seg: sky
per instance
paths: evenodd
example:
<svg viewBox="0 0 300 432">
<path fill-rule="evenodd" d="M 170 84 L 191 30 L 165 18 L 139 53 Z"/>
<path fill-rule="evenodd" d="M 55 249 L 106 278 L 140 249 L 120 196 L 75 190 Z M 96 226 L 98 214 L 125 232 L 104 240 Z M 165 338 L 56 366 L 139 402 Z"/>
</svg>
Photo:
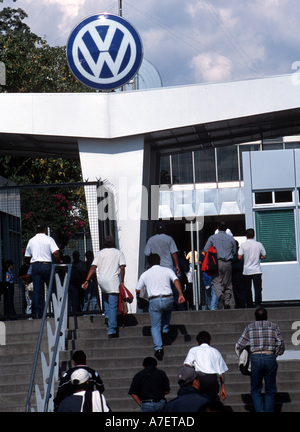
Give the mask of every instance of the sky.
<svg viewBox="0 0 300 432">
<path fill-rule="evenodd" d="M 122 0 L 122 15 L 135 27 L 142 39 L 145 58 L 154 65 L 160 75 L 164 86 L 172 86 L 231 81 L 294 73 L 297 61 L 300 65 L 300 4 L 299 0 L 131 0 Z M 26 22 L 34 33 L 43 38 L 52 46 L 65 46 L 69 36 L 75 26 L 87 16 L 105 12 L 119 14 L 119 0 L 16 0 L 4 0 L 0 5 L 0 11 L 5 7 L 22 8 L 28 15 Z"/>
</svg>

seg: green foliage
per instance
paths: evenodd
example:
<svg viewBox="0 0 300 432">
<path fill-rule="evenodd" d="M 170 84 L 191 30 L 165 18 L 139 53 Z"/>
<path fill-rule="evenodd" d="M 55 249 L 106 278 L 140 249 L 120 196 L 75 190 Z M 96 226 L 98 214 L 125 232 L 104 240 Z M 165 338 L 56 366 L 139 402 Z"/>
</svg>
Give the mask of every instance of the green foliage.
<svg viewBox="0 0 300 432">
<path fill-rule="evenodd" d="M 88 231 L 88 217 L 85 200 L 84 187 L 43 187 L 39 189 L 33 188 L 21 189 L 22 244 L 26 245 L 29 239 L 34 233 L 37 222 L 42 221 L 46 222 L 51 228 L 51 235 L 63 250 L 71 238 L 78 232 L 82 232 L 85 227 Z M 26 158 L 6 156 L 0 158 L 0 167 L 2 176 L 11 180 L 20 185 L 37 185 L 78 183 L 82 181 L 80 169 L 79 161 L 48 158 L 41 159 L 37 158 Z"/>
<path fill-rule="evenodd" d="M 81 182 L 82 180 L 79 160 L 56 158 L 42 158 L 30 157 L 26 158 L 17 156 L 7 156 L 0 156 L 0 161 L 1 175 L 19 184 L 38 184 L 61 183 L 68 183 Z"/>
<path fill-rule="evenodd" d="M 51 188 L 43 189 L 26 189 L 21 191 L 22 215 L 22 241 L 25 246 L 34 233 L 37 222 L 41 220 L 46 222 L 50 227 L 51 231 L 51 235 L 56 241 L 61 250 L 65 248 L 71 238 L 75 236 L 77 232 L 82 232 L 87 225 L 87 213 L 85 207 L 82 206 L 82 190 L 78 188 L 74 189 L 64 188 L 59 188 L 55 189 Z"/>
<path fill-rule="evenodd" d="M 76 80 L 69 68 L 66 57 L 65 47 L 50 47 L 45 40 L 33 33 L 24 21 L 28 16 L 21 8 L 15 9 L 6 7 L 0 13 L 0 61 L 6 65 L 6 86 L 0 86 L 0 92 L 84 92 L 95 91 L 86 87 Z M 45 221 L 51 228 L 51 234 L 56 240 L 60 247 L 64 248 L 70 239 L 78 230 L 82 231 L 84 227 L 88 227 L 88 220 L 83 187 L 79 188 L 67 189 L 58 188 L 26 189 L 21 191 L 21 197 L 23 245 L 27 243 L 28 239 L 34 234 L 36 223 L 41 220 Z M 20 185 L 39 184 L 71 183 L 82 182 L 80 164 L 78 160 L 68 160 L 60 158 L 46 158 L 3 156 L 0 159 L 0 170 L 2 176 L 11 180 Z"/>
<path fill-rule="evenodd" d="M 68 65 L 66 57 L 66 47 L 52 47 L 42 38 L 33 33 L 27 25 L 22 21 L 29 16 L 21 9 L 4 8 L 0 13 L 0 61 L 4 63 L 6 68 L 6 86 L 0 86 L 0 92 L 29 92 L 33 93 L 52 92 L 90 92 L 96 91 L 85 86 L 78 81 L 71 72 Z"/>
</svg>

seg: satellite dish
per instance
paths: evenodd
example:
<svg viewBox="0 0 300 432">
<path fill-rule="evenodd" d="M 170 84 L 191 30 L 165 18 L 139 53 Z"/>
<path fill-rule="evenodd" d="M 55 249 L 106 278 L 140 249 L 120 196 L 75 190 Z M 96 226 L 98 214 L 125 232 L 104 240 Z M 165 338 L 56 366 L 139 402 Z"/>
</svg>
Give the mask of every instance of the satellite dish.
<svg viewBox="0 0 300 432">
<path fill-rule="evenodd" d="M 127 90 L 140 90 L 154 88 L 158 88 L 163 86 L 161 77 L 159 73 L 153 64 L 144 58 L 138 72 L 133 79 L 122 88 L 117 89 L 116 91 Z"/>
</svg>

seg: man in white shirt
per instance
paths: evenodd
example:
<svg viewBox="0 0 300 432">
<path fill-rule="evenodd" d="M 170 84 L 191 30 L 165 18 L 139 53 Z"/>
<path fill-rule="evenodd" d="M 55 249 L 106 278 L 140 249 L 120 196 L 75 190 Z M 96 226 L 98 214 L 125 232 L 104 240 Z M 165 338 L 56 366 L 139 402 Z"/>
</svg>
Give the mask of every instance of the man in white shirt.
<svg viewBox="0 0 300 432">
<path fill-rule="evenodd" d="M 51 272 L 52 260 L 53 255 L 56 260 L 59 264 L 61 262 L 59 249 L 54 239 L 46 234 L 47 227 L 45 223 L 41 222 L 36 226 L 36 235 L 29 240 L 25 252 L 25 257 L 30 258 L 30 262 L 32 266 L 31 272 L 33 284 L 33 310 L 34 318 L 38 318 L 42 317 L 44 306 L 44 284 L 49 285 Z"/>
<path fill-rule="evenodd" d="M 193 367 L 198 374 L 200 383 L 200 393 L 205 395 L 210 401 L 215 400 L 220 390 L 220 395 L 223 401 L 227 397 L 225 389 L 225 383 L 224 374 L 228 369 L 228 368 L 221 354 L 217 349 L 210 346 L 211 341 L 211 337 L 209 333 L 205 331 L 201 331 L 197 336 L 196 340 L 198 345 L 190 349 L 184 362 L 186 366 Z M 220 380 L 221 385 L 221 389 L 220 389 L 218 380 Z"/>
<path fill-rule="evenodd" d="M 118 338 L 117 323 L 117 319 L 119 295 L 119 285 L 124 283 L 126 262 L 124 255 L 120 250 L 116 248 L 115 239 L 111 236 L 107 236 L 104 241 L 104 248 L 96 254 L 89 271 L 83 288 L 87 290 L 89 281 L 97 267 L 98 269 L 98 282 L 102 292 L 103 302 L 105 315 L 107 322 L 107 330 L 108 338 Z"/>
<path fill-rule="evenodd" d="M 261 243 L 254 240 L 255 233 L 254 229 L 251 228 L 246 230 L 246 236 L 247 240 L 240 245 L 238 252 L 238 259 L 244 259 L 243 273 L 245 286 L 246 296 L 246 303 L 249 308 L 254 307 L 253 302 L 251 286 L 253 281 L 255 297 L 255 306 L 260 307 L 262 300 L 262 272 L 260 263 L 260 259 L 266 258 L 266 252 L 264 247 Z"/>
<path fill-rule="evenodd" d="M 160 256 L 157 254 L 150 254 L 148 259 L 150 268 L 141 275 L 136 287 L 137 296 L 140 290 L 145 286 L 146 288 L 149 300 L 149 310 L 151 322 L 151 332 L 154 344 L 155 356 L 158 360 L 161 360 L 163 356 L 163 345 L 161 333 L 168 334 L 171 317 L 174 301 L 171 285 L 173 283 L 178 292 L 178 301 L 180 304 L 185 302 L 180 282 L 177 276 L 171 269 L 160 265 Z"/>
</svg>

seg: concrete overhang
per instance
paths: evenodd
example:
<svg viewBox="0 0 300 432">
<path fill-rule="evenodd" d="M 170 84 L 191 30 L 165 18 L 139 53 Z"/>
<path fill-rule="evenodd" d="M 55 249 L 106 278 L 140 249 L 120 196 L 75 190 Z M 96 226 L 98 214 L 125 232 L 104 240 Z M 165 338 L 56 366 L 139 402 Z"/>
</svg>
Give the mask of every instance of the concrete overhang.
<svg viewBox="0 0 300 432">
<path fill-rule="evenodd" d="M 162 154 L 214 146 L 215 147 L 275 137 L 300 134 L 300 88 L 295 79 L 295 74 L 214 84 L 204 84 L 125 92 L 99 93 L 68 93 L 0 94 L 0 154 L 45 156 L 78 157 L 78 139 L 83 138 L 112 140 L 127 137 L 141 135 Z"/>
</svg>

